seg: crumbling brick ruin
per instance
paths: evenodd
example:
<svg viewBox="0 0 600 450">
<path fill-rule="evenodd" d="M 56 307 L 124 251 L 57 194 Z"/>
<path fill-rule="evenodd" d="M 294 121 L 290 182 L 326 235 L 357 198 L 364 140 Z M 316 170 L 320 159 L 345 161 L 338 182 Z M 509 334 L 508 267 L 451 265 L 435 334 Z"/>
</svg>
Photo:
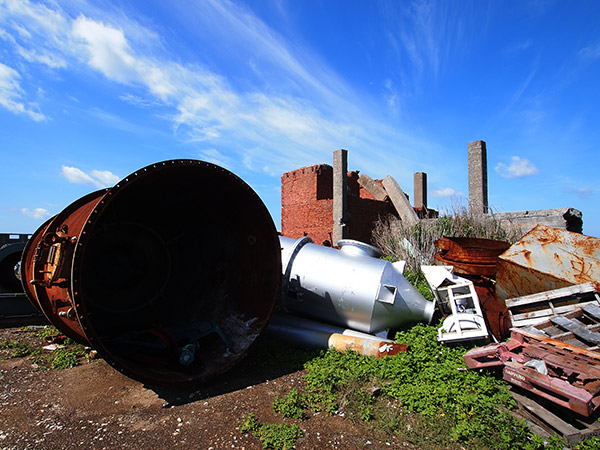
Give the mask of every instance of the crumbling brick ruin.
<svg viewBox="0 0 600 450">
<path fill-rule="evenodd" d="M 436 216 L 436 212 L 426 208 L 426 173 L 415 174 L 415 191 L 420 203 L 415 208 L 411 207 L 406 196 L 392 178 L 388 177 L 384 180 L 373 180 L 365 174 L 359 176 L 359 171 L 347 171 L 347 150 L 339 150 L 334 153 L 334 166 L 322 164 L 302 168 L 282 174 L 282 216 L 281 231 L 282 235 L 296 239 L 308 235 L 315 243 L 325 245 L 336 245 L 340 239 L 352 239 L 364 242 L 370 242 L 374 223 L 379 219 L 390 215 L 398 217 L 398 209 L 407 215 L 407 208 L 417 222 L 419 218 Z"/>
<path fill-rule="evenodd" d="M 410 225 L 422 219 L 438 218 L 438 212 L 427 207 L 427 173 L 421 172 L 414 173 L 414 205 L 410 204 L 406 195 L 395 180 L 389 176 L 382 180 L 374 180 L 365 174 L 347 170 L 347 150 L 334 151 L 333 165 L 321 164 L 305 167 L 283 174 L 281 190 L 282 202 L 281 221 L 281 234 L 296 239 L 308 235 L 315 243 L 330 246 L 342 239 L 351 239 L 370 243 L 374 224 L 378 219 L 391 215 Z M 475 141 L 468 144 L 469 174 L 469 206 L 471 214 L 492 216 L 504 226 L 520 229 L 523 235 L 537 224 L 541 224 L 582 233 L 582 213 L 574 208 L 566 208 L 499 213 L 491 211 L 488 205 L 487 153 L 485 141 Z"/>
<path fill-rule="evenodd" d="M 315 243 L 330 246 L 337 243 L 333 239 L 334 217 L 333 184 L 333 167 L 327 164 L 320 164 L 302 168 L 283 174 L 282 179 L 282 216 L 281 231 L 282 235 L 296 239 L 308 235 Z M 358 171 L 347 172 L 347 211 L 346 223 L 341 224 L 344 231 L 344 238 L 354 239 L 364 242 L 370 242 L 373 223 L 381 216 L 397 215 L 392 205 L 388 202 L 377 200 L 362 187 L 358 183 Z"/>
</svg>

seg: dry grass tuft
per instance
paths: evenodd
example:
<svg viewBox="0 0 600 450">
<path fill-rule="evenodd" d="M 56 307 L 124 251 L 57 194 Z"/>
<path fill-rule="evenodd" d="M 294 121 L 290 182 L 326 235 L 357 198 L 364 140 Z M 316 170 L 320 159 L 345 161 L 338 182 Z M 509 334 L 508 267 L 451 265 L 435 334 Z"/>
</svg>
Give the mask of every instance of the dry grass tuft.
<svg viewBox="0 0 600 450">
<path fill-rule="evenodd" d="M 484 215 L 470 215 L 465 207 L 455 206 L 450 213 L 445 213 L 437 219 L 431 219 L 423 220 L 413 226 L 404 225 L 399 219 L 391 216 L 379 220 L 375 225 L 372 235 L 372 241 L 383 253 L 384 257 L 391 260 L 405 260 L 408 269 L 420 272 L 420 264 L 433 264 L 435 254 L 438 250 L 434 244 L 436 240 L 445 237 L 464 237 L 494 239 L 508 242 L 511 244 L 519 240 L 523 234 L 517 229 L 503 227 L 495 217 L 493 213 Z"/>
</svg>

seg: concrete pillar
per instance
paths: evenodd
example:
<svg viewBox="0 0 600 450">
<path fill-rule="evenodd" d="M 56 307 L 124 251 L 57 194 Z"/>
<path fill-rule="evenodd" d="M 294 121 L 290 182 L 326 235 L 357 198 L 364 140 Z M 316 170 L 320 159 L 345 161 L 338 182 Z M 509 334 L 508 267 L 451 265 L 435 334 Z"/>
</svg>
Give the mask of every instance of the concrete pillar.
<svg viewBox="0 0 600 450">
<path fill-rule="evenodd" d="M 337 245 L 338 241 L 347 237 L 348 204 L 347 171 L 347 150 L 341 149 L 334 152 L 333 157 L 333 234 L 332 236 L 333 240 L 332 244 Z"/>
<path fill-rule="evenodd" d="M 487 171 L 487 154 L 485 141 L 480 140 L 468 143 L 468 176 L 469 198 L 469 210 L 470 214 L 484 214 L 488 212 L 488 194 Z"/>
<path fill-rule="evenodd" d="M 427 209 L 427 174 L 423 172 L 418 172 L 414 174 L 414 208 L 421 209 Z"/>
</svg>

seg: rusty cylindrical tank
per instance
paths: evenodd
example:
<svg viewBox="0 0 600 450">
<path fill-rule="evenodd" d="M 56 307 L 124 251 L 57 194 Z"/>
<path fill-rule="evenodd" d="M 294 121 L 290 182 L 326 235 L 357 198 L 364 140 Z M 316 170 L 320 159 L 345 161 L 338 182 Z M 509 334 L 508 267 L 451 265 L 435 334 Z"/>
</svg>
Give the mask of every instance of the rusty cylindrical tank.
<svg viewBox="0 0 600 450">
<path fill-rule="evenodd" d="M 150 165 L 135 172 L 110 189 L 94 192 L 76 201 L 41 226 L 31 238 L 22 254 L 21 277 L 26 293 L 60 331 L 79 342 L 90 345 L 109 363 L 128 376 L 152 384 L 170 384 L 186 382 L 204 382 L 229 369 L 244 357 L 249 347 L 266 325 L 278 295 L 281 266 L 279 240 L 271 217 L 257 194 L 242 180 L 223 168 L 198 160 L 171 160 Z"/>
</svg>

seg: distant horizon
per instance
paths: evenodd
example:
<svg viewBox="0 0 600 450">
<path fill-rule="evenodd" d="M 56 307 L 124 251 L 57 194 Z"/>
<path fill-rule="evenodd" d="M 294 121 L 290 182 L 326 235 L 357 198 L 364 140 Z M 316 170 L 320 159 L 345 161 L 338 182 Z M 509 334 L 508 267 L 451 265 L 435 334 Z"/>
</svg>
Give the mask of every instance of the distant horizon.
<svg viewBox="0 0 600 450">
<path fill-rule="evenodd" d="M 103 0 L 6 0 L 0 6 L 0 146 L 4 171 L 0 181 L 0 229 L 7 233 L 32 233 L 46 220 L 86 193 L 109 186 L 146 165 L 169 159 L 200 159 L 226 168 L 248 183 L 263 200 L 279 229 L 281 220 L 280 179 L 283 173 L 314 164 L 330 163 L 332 152 L 342 147 L 349 151 L 348 168 L 381 180 L 390 174 L 412 198 L 413 173 L 428 173 L 428 206 L 439 211 L 450 211 L 455 204 L 468 206 L 467 144 L 481 139 L 487 143 L 488 204 L 494 211 L 505 212 L 573 207 L 583 213 L 583 234 L 600 237 L 600 151 L 600 82 L 600 2 L 589 0 L 570 2 L 443 1 L 439 0 L 297 2 L 292 0 L 172 2 L 132 0 L 122 4 Z"/>
</svg>

